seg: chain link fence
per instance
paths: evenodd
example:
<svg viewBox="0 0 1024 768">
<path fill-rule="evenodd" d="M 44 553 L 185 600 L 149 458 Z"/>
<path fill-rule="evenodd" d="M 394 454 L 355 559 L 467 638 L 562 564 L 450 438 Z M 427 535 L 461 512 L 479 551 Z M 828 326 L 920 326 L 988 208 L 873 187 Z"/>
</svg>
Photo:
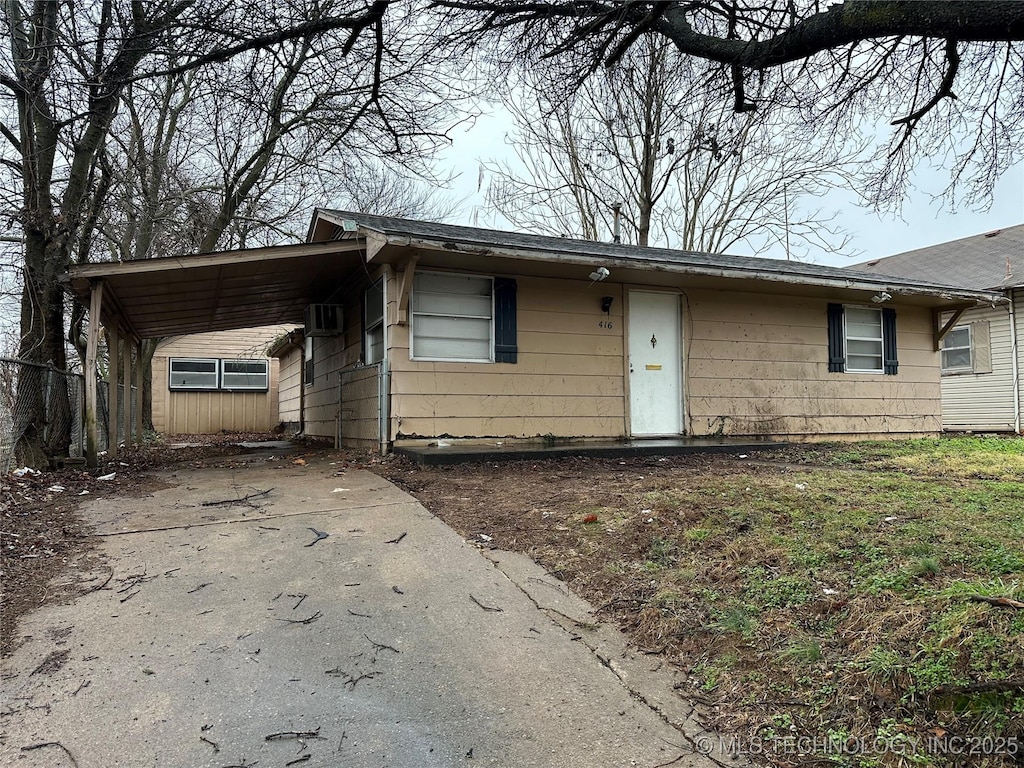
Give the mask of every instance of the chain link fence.
<svg viewBox="0 0 1024 768">
<path fill-rule="evenodd" d="M 85 409 L 84 378 L 83 374 L 58 370 L 51 366 L 16 359 L 0 357 L 0 472 L 7 472 L 18 459 L 18 443 L 24 438 L 40 448 L 47 463 L 58 463 L 62 457 L 82 458 L 85 453 Z M 109 402 L 107 381 L 99 380 L 97 396 L 97 423 L 98 451 L 105 451 L 108 446 Z M 122 385 L 118 385 L 118 412 L 115 417 L 118 428 L 118 442 L 124 441 L 124 408 L 131 407 Z"/>
</svg>

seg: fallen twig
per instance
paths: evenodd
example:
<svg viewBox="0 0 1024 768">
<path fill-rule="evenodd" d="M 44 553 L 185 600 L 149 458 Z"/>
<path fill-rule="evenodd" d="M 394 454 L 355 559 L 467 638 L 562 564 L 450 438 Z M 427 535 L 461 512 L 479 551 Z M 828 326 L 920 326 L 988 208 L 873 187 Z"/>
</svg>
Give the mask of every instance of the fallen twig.
<svg viewBox="0 0 1024 768">
<path fill-rule="evenodd" d="M 136 590 L 136 591 L 129 594 L 123 598 L 118 601 L 123 604 L 135 596 L 140 593 L 140 590 Z"/>
<path fill-rule="evenodd" d="M 296 739 L 300 740 L 307 739 L 326 739 L 320 733 L 319 725 L 315 730 L 309 731 L 287 731 L 275 733 L 265 736 L 265 741 L 281 740 L 288 739 Z"/>
<path fill-rule="evenodd" d="M 188 590 L 187 594 L 194 594 L 212 583 L 201 583 L 194 588 L 195 589 Z"/>
<path fill-rule="evenodd" d="M 372 679 L 377 676 L 379 672 L 373 672 L 363 673 L 357 676 L 351 674 L 339 668 L 334 669 L 328 670 L 324 673 L 332 676 L 345 678 L 342 683 L 351 690 L 355 688 L 358 682 L 365 679 Z"/>
<path fill-rule="evenodd" d="M 376 659 L 376 652 L 383 650 L 388 650 L 397 654 L 401 653 L 398 649 L 388 645 L 376 642 L 370 638 L 364 632 L 364 638 L 373 646 L 375 654 L 374 655 L 374 662 Z"/>
<path fill-rule="evenodd" d="M 266 490 L 250 494 L 240 498 L 230 499 L 215 501 L 202 502 L 201 506 L 205 507 L 220 506 L 228 506 L 236 504 L 246 504 L 253 499 L 266 496 L 275 488 L 271 488 Z"/>
<path fill-rule="evenodd" d="M 204 742 L 212 746 L 213 750 L 215 754 L 219 752 L 219 746 L 214 742 L 208 739 L 204 736 L 199 736 L 200 741 Z"/>
<path fill-rule="evenodd" d="M 84 594 L 89 594 L 93 592 L 101 590 L 109 584 L 113 576 L 114 570 L 111 566 L 110 572 L 105 581 L 101 584 L 86 591 Z"/>
<path fill-rule="evenodd" d="M 384 543 L 391 544 L 397 544 L 403 540 L 407 536 L 407 532 L 403 532 L 395 538 L 391 540 L 388 540 Z"/>
<path fill-rule="evenodd" d="M 311 754 L 307 754 L 286 763 L 285 764 L 286 767 L 309 761 L 311 758 Z"/>
<path fill-rule="evenodd" d="M 308 529 L 314 533 L 316 537 L 313 541 L 303 546 L 307 547 L 311 547 L 320 541 L 328 537 L 328 533 L 318 530 L 312 527 Z"/>
<path fill-rule="evenodd" d="M 318 609 L 313 615 L 301 620 L 296 620 L 285 618 L 280 618 L 276 620 L 294 624 L 309 624 L 313 623 L 323 616 L 322 614 Z"/>
<path fill-rule="evenodd" d="M 351 610 L 352 609 L 347 609 L 348 613 L 353 616 L 365 618 L 372 618 L 371 615 L 359 613 Z"/>
<path fill-rule="evenodd" d="M 486 605 L 470 594 L 470 599 L 486 612 L 503 612 L 503 609 L 499 607 L 495 607 Z"/>
<path fill-rule="evenodd" d="M 308 596 L 307 594 L 290 594 L 289 597 L 297 597 L 299 598 L 298 602 L 294 605 L 292 610 L 296 610 L 301 604 Z"/>
<path fill-rule="evenodd" d="M 55 747 L 59 748 L 65 752 L 71 761 L 73 765 L 77 768 L 78 764 L 74 756 L 66 746 L 59 742 L 52 741 L 48 742 L 44 742 L 21 747 L 21 751 L 27 752 L 48 747 Z"/>
<path fill-rule="evenodd" d="M 967 599 L 974 602 L 983 602 L 995 606 L 1015 609 L 1024 610 L 1024 602 L 1019 601 L 1008 597 L 993 597 L 976 594 L 967 595 Z"/>
<path fill-rule="evenodd" d="M 952 695 L 977 693 L 1014 692 L 1024 691 L 1024 678 L 1015 680 L 986 681 L 968 684 L 963 686 L 941 685 L 932 690 L 930 695 Z"/>
</svg>

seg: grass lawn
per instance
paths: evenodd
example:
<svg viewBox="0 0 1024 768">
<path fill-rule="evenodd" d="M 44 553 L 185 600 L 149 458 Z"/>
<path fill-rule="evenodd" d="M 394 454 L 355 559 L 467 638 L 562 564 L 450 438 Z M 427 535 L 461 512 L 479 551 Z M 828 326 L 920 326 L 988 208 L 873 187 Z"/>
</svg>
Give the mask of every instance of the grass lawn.
<svg viewBox="0 0 1024 768">
<path fill-rule="evenodd" d="M 1024 439 L 946 438 L 935 440 L 800 446 L 778 453 L 623 462 L 587 460 L 466 468 L 396 468 L 387 472 L 468 538 L 486 532 L 498 547 L 528 552 L 630 632 L 636 643 L 687 670 L 689 687 L 681 693 L 705 703 L 709 725 L 739 737 L 738 744 L 763 744 L 761 759 L 777 765 L 1021 765 L 1024 761 L 1024 608 L 1024 530 Z"/>
</svg>

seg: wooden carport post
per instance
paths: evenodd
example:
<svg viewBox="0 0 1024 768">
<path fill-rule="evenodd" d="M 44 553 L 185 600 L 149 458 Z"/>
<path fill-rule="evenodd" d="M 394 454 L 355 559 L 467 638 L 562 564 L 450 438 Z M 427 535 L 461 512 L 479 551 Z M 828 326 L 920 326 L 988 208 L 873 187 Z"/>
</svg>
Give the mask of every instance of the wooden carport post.
<svg viewBox="0 0 1024 768">
<path fill-rule="evenodd" d="M 129 449 L 133 443 L 132 436 L 132 405 L 133 399 L 131 395 L 132 369 L 132 336 L 126 332 L 123 341 L 123 374 L 122 378 L 124 403 L 122 419 L 125 448 Z"/>
<path fill-rule="evenodd" d="M 143 386 L 144 382 L 143 359 L 143 348 L 141 339 L 136 339 L 135 344 L 135 357 L 136 361 L 135 374 L 135 385 L 136 387 L 134 399 L 135 431 L 135 436 L 136 444 L 141 446 L 143 434 Z"/>
<path fill-rule="evenodd" d="M 97 387 L 97 369 L 98 341 L 103 293 L 103 281 L 96 281 L 90 285 L 90 305 L 85 366 L 85 412 L 86 454 L 87 466 L 95 468 L 98 464 Z"/>
<path fill-rule="evenodd" d="M 118 441 L 119 421 L 118 416 L 119 398 L 118 394 L 119 376 L 119 331 L 116 321 L 112 321 L 107 329 L 108 355 L 108 408 L 107 431 L 108 436 L 107 447 L 108 458 L 117 458 L 118 452 Z"/>
</svg>

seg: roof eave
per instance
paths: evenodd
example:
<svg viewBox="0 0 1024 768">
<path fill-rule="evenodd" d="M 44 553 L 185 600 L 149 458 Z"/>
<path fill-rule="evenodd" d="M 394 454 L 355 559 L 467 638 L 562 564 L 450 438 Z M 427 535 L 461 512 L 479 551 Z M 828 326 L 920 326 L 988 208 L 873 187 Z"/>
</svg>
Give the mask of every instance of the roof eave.
<svg viewBox="0 0 1024 768">
<path fill-rule="evenodd" d="M 599 265 L 608 267 L 629 268 L 645 267 L 657 271 L 734 279 L 760 280 L 798 285 L 807 285 L 848 290 L 881 291 L 905 295 L 932 296 L 946 300 L 973 301 L 979 304 L 1005 303 L 1009 300 L 1000 293 L 992 291 L 978 291 L 925 285 L 911 282 L 867 281 L 856 278 L 830 278 L 769 271 L 753 268 L 719 267 L 666 261 L 640 256 L 626 258 L 610 256 L 603 254 L 559 253 L 549 250 L 513 248 L 497 244 L 459 243 L 400 233 L 385 233 L 387 245 L 538 261 L 582 265 Z M 361 227 L 368 235 L 379 231 L 368 227 Z"/>
</svg>

